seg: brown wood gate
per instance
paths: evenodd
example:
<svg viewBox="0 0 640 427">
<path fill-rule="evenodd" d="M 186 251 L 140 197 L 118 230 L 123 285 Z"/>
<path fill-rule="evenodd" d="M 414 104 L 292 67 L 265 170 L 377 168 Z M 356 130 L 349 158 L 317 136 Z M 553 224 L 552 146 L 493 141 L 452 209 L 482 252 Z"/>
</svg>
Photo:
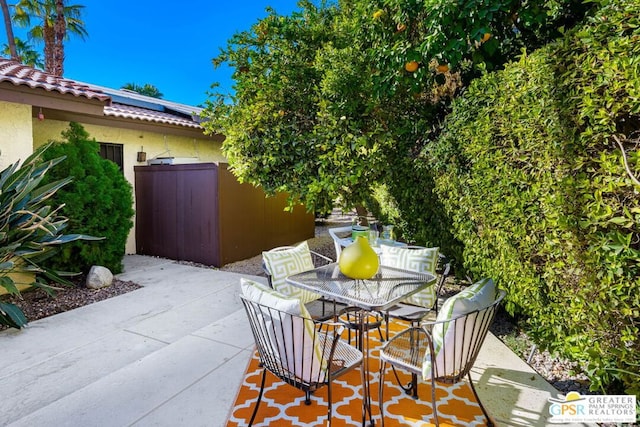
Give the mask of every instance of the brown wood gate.
<svg viewBox="0 0 640 427">
<path fill-rule="evenodd" d="M 247 184 L 240 184 L 227 168 L 227 164 L 200 163 L 196 164 L 135 166 L 136 224 L 136 250 L 138 254 L 157 256 L 178 260 L 186 260 L 220 267 L 225 264 L 252 257 L 273 247 L 290 244 L 314 237 L 314 217 L 302 207 L 297 207 L 291 212 L 285 212 L 286 195 L 267 198 L 262 190 Z"/>
</svg>

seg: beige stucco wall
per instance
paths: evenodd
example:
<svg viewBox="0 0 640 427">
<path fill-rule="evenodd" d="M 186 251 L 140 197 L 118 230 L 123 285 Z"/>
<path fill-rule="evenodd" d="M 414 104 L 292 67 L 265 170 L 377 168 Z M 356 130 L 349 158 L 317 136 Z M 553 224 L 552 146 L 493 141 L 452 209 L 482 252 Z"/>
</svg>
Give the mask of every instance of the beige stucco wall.
<svg viewBox="0 0 640 427">
<path fill-rule="evenodd" d="M 26 159 L 33 151 L 32 122 L 30 105 L 18 104 L 0 101 L 0 171 L 17 161 Z"/>
<path fill-rule="evenodd" d="M 123 144 L 124 154 L 124 175 L 134 188 L 135 195 L 134 179 L 134 166 L 143 166 L 147 163 L 137 163 L 137 151 L 145 151 L 147 160 L 156 157 L 166 157 L 197 158 L 199 162 L 222 162 L 226 161 L 221 151 L 221 143 L 205 139 L 198 139 L 194 138 L 111 127 L 83 124 L 88 133 L 99 142 Z M 68 129 L 68 122 L 46 119 L 42 122 L 37 121 L 33 123 L 33 143 L 36 148 L 50 140 L 62 141 L 61 131 Z M 136 252 L 135 235 L 135 225 L 127 239 L 126 252 L 131 254 Z"/>
</svg>

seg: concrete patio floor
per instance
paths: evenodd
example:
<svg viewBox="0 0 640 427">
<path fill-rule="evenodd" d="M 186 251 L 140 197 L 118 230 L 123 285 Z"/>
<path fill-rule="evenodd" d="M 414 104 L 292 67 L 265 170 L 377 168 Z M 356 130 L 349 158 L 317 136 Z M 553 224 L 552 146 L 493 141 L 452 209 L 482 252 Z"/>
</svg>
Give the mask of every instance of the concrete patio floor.
<svg viewBox="0 0 640 427">
<path fill-rule="evenodd" d="M 118 278 L 139 283 L 143 288 L 120 296 L 34 322 L 24 331 L 9 330 L 0 332 L 4 366 L 0 374 L 0 426 L 173 426 L 224 426 L 253 348 L 253 340 L 238 295 L 240 278 L 244 275 L 183 265 L 164 259 L 132 255 L 124 258 L 125 270 Z M 491 334 L 485 342 L 473 372 L 480 397 L 497 424 L 505 426 L 548 426 L 548 397 L 560 398 L 559 393 Z"/>
</svg>

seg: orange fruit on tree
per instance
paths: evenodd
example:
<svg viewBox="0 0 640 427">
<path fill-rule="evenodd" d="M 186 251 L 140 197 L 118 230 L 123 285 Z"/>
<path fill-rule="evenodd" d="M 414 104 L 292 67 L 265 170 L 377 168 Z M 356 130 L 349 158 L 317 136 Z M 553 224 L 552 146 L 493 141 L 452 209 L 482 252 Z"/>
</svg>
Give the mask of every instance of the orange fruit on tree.
<svg viewBox="0 0 640 427">
<path fill-rule="evenodd" d="M 418 70 L 419 66 L 418 62 L 414 61 L 410 61 L 405 64 L 405 70 L 412 73 Z"/>
<path fill-rule="evenodd" d="M 446 64 L 441 64 L 436 67 L 437 72 L 440 73 L 444 73 L 448 71 L 449 71 L 449 66 Z"/>
<path fill-rule="evenodd" d="M 486 33 L 482 36 L 481 41 L 482 43 L 483 41 L 483 43 L 487 41 L 491 38 L 491 33 Z"/>
</svg>

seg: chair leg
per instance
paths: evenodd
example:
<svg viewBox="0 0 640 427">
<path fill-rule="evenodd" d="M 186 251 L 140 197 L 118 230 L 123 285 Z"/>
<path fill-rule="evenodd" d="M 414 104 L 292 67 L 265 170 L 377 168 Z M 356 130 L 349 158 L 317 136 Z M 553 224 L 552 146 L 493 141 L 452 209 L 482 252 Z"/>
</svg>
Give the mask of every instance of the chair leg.
<svg viewBox="0 0 640 427">
<path fill-rule="evenodd" d="M 406 385 L 407 386 L 403 385 L 396 369 L 393 365 L 391 367 L 397 383 L 406 394 L 411 395 L 416 399 L 418 398 L 417 391 L 417 375 L 412 374 L 412 378 L 411 382 Z"/>
<path fill-rule="evenodd" d="M 328 422 L 328 426 L 331 427 L 332 421 L 332 382 L 330 378 L 327 384 L 327 393 L 328 405 L 327 403 L 328 409 L 327 416 Z"/>
<path fill-rule="evenodd" d="M 436 384 L 433 372 L 432 370 L 431 379 L 431 390 L 432 410 L 434 415 L 435 427 L 439 427 L 439 419 L 437 411 L 436 400 Z"/>
<path fill-rule="evenodd" d="M 305 405 L 311 405 L 311 392 L 309 391 L 305 391 Z"/>
<path fill-rule="evenodd" d="M 261 385 L 259 393 L 255 407 L 252 415 L 248 425 L 250 427 L 252 426 L 258 410 L 259 404 L 260 404 L 263 393 L 266 376 L 266 369 L 263 369 L 262 377 L 261 381 Z"/>
<path fill-rule="evenodd" d="M 390 340 L 389 339 L 389 326 L 390 322 L 389 320 L 389 316 L 388 312 L 385 312 L 384 314 L 386 329 L 386 341 Z"/>
<path fill-rule="evenodd" d="M 476 400 L 478 403 L 487 421 L 487 426 L 489 427 L 493 427 L 494 425 L 493 421 L 489 417 L 487 412 L 478 395 L 471 377 L 471 373 L 469 371 L 467 375 L 467 376 Z"/>
<path fill-rule="evenodd" d="M 386 361 L 380 360 L 379 385 L 379 406 L 381 421 L 381 427 L 384 427 L 384 422 L 385 418 L 384 413 L 383 392 L 384 384 L 384 376 L 386 365 Z"/>
</svg>

